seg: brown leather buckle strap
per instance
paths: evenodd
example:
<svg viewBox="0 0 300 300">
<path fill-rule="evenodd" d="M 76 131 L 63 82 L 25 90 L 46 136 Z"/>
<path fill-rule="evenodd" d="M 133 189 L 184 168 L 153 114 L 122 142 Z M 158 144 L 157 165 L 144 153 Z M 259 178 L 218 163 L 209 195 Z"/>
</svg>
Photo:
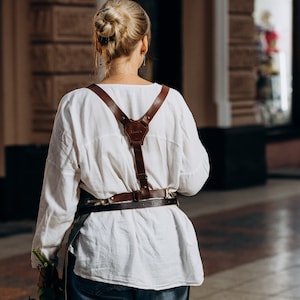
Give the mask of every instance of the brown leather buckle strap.
<svg viewBox="0 0 300 300">
<path fill-rule="evenodd" d="M 100 200 L 96 198 L 92 195 L 84 190 L 81 189 L 80 200 L 82 200 L 86 202 L 88 200 L 102 201 L 104 203 L 113 203 L 127 201 L 138 201 L 142 199 L 144 199 L 140 191 L 136 191 L 125 193 L 123 193 L 117 194 L 109 198 Z M 157 190 L 150 190 L 149 193 L 149 198 L 166 198 L 170 196 L 167 191 L 166 189 L 161 189 Z M 174 197 L 175 193 L 174 194 L 173 192 L 172 197 Z"/>
<path fill-rule="evenodd" d="M 79 205 L 77 209 L 77 215 L 82 215 L 87 213 L 96 212 L 115 210 L 130 209 L 140 208 L 155 207 L 166 205 L 179 205 L 175 194 L 166 195 L 166 190 L 151 190 L 150 193 L 151 199 L 144 199 L 140 198 L 142 193 L 139 191 L 128 193 L 124 193 L 118 194 L 107 199 L 97 199 L 86 191 L 81 190 L 81 195 Z"/>
<path fill-rule="evenodd" d="M 136 191 L 132 192 L 126 193 L 121 193 L 113 196 L 110 198 L 111 202 L 133 201 L 138 201 L 142 199 L 145 199 L 142 194 L 141 191 Z M 167 196 L 166 190 L 165 189 L 161 189 L 159 190 L 150 190 L 149 193 L 149 197 L 147 198 L 166 198 Z"/>
</svg>

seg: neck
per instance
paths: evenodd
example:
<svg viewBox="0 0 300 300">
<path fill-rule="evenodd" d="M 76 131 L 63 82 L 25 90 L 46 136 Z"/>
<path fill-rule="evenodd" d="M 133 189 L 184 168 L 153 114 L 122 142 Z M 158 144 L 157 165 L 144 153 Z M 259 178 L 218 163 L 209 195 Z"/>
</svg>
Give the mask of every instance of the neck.
<svg viewBox="0 0 300 300">
<path fill-rule="evenodd" d="M 114 76 L 123 75 L 138 76 L 138 72 L 139 66 L 136 61 L 133 57 L 119 57 L 121 58 L 117 58 L 111 62 L 111 63 L 108 76 L 110 77 Z"/>
<path fill-rule="evenodd" d="M 141 85 L 150 84 L 152 83 L 146 80 L 145 80 L 138 75 L 138 71 L 140 66 L 140 62 L 133 56 L 129 57 L 121 57 L 114 60 L 111 63 L 109 71 L 106 76 L 102 83 L 131 84 L 137 84 Z"/>
<path fill-rule="evenodd" d="M 121 78 L 119 79 L 129 77 L 131 78 L 138 77 L 140 76 L 136 73 L 126 72 L 115 72 L 113 73 L 109 72 L 105 78 L 107 79 L 112 78 L 116 79 Z"/>
<path fill-rule="evenodd" d="M 132 74 L 128 73 L 124 72 L 126 73 L 109 74 L 103 81 L 100 82 L 103 84 L 123 84 L 142 85 L 148 85 L 153 83 L 142 78 L 136 74 Z"/>
</svg>

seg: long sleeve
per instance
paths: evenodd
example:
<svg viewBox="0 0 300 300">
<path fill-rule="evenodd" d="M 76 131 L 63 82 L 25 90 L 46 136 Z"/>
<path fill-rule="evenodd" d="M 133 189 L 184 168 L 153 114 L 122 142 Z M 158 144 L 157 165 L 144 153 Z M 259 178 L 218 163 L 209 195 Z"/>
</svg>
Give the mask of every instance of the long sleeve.
<svg viewBox="0 0 300 300">
<path fill-rule="evenodd" d="M 195 195 L 201 189 L 208 178 L 210 168 L 208 155 L 199 137 L 197 129 L 196 124 L 191 113 L 188 108 L 184 112 L 182 120 L 183 139 L 183 143 L 182 168 L 180 175 L 180 180 L 178 192 L 184 195 L 189 196 Z"/>
<path fill-rule="evenodd" d="M 32 249 L 39 249 L 48 259 L 55 260 L 57 252 L 66 232 L 72 223 L 78 202 L 78 187 L 80 176 L 76 161 L 77 160 L 72 138 L 69 121 L 61 106 L 60 106 L 55 119 L 45 167 L 44 177 L 40 201 L 36 230 L 32 245 Z M 34 255 L 32 255 L 32 266 L 36 267 L 38 262 Z"/>
</svg>

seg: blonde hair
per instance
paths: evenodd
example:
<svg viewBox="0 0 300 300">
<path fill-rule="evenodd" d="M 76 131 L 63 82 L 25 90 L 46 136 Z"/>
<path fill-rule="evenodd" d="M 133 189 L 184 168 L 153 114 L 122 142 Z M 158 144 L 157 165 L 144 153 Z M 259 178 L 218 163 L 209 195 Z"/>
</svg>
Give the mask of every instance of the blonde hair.
<svg viewBox="0 0 300 300">
<path fill-rule="evenodd" d="M 135 48 L 138 42 L 146 35 L 150 44 L 151 34 L 151 25 L 149 17 L 143 8 L 136 2 L 132 0 L 108 0 L 97 12 L 94 17 L 94 28 L 95 62 L 96 69 L 100 64 L 100 57 L 102 56 L 106 64 L 106 71 L 108 72 L 111 61 L 116 58 L 124 56 L 129 56 Z"/>
</svg>

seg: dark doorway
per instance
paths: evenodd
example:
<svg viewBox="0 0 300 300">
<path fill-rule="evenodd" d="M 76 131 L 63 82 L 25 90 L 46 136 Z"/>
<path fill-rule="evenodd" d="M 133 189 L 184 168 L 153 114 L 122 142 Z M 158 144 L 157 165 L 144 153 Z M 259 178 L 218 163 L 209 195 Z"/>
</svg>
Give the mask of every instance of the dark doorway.
<svg viewBox="0 0 300 300">
<path fill-rule="evenodd" d="M 180 92 L 182 89 L 182 17 L 181 0 L 173 0 L 171 3 L 169 2 L 154 0 L 139 0 L 136 2 L 140 3 L 149 15 L 152 23 L 152 37 L 148 59 L 151 60 L 152 75 L 152 80 L 157 82 L 166 84 L 179 90 Z"/>
</svg>

